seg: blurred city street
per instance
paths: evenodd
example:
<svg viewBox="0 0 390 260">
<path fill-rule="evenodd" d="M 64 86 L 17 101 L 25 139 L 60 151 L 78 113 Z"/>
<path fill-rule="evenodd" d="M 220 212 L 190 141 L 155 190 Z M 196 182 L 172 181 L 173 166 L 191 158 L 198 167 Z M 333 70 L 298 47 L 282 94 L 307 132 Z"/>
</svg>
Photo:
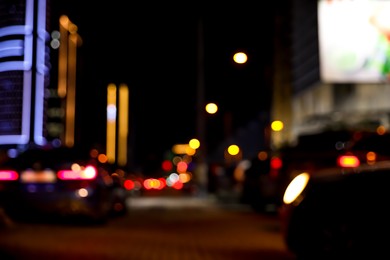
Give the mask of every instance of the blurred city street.
<svg viewBox="0 0 390 260">
<path fill-rule="evenodd" d="M 282 260 L 295 259 L 293 255 L 286 250 L 282 238 L 278 216 L 255 213 L 248 207 L 234 203 L 222 204 L 211 197 L 186 197 L 174 196 L 166 197 L 150 196 L 148 197 L 131 197 L 128 202 L 128 215 L 113 218 L 107 224 L 103 226 L 36 223 L 15 223 L 1 230 L 0 243 L 1 259 L 153 259 L 211 259 L 263 259 Z"/>
<path fill-rule="evenodd" d="M 386 254 L 390 227 L 387 207 L 390 163 L 390 1 L 307 0 L 269 1 L 264 11 L 253 1 L 216 5 L 209 1 L 162 2 L 153 4 L 127 1 L 98 2 L 69 0 L 0 0 L 0 260 L 36 259 L 107 260 L 125 259 L 146 260 L 244 260 L 349 259 L 362 258 L 362 252 Z"/>
</svg>

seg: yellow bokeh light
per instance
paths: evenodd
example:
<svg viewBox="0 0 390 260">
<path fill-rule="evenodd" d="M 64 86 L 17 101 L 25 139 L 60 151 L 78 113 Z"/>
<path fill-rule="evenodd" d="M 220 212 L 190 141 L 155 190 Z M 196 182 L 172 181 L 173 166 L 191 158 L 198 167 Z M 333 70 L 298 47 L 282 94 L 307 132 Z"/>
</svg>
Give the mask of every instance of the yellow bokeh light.
<svg viewBox="0 0 390 260">
<path fill-rule="evenodd" d="M 271 129 L 274 131 L 281 131 L 283 129 L 284 125 L 282 121 L 276 120 L 272 122 L 271 125 Z"/>
<path fill-rule="evenodd" d="M 247 55 L 245 53 L 241 52 L 238 52 L 234 54 L 233 59 L 236 63 L 241 64 L 242 64 L 246 63 L 247 59 Z"/>
<path fill-rule="evenodd" d="M 172 148 L 172 152 L 176 154 L 186 154 L 187 148 L 190 145 L 186 144 L 175 144 Z"/>
<path fill-rule="evenodd" d="M 239 153 L 240 149 L 237 145 L 230 145 L 227 150 L 230 155 L 237 155 Z"/>
<path fill-rule="evenodd" d="M 196 152 L 197 151 L 189 146 L 187 146 L 186 150 L 186 154 L 190 156 L 196 155 L 195 154 Z"/>
<path fill-rule="evenodd" d="M 189 173 L 185 172 L 186 173 L 181 173 L 179 174 L 179 178 L 180 182 L 184 183 L 188 183 L 191 179 L 191 175 Z"/>
<path fill-rule="evenodd" d="M 191 139 L 189 142 L 189 146 L 193 149 L 198 149 L 200 146 L 200 142 L 199 140 L 194 138 L 195 139 Z"/>
<path fill-rule="evenodd" d="M 80 171 L 81 170 L 81 166 L 79 164 L 75 163 L 71 165 L 72 172 L 73 171 Z"/>
<path fill-rule="evenodd" d="M 218 106 L 214 103 L 208 103 L 205 107 L 206 112 L 210 114 L 215 114 L 218 110 Z"/>
</svg>

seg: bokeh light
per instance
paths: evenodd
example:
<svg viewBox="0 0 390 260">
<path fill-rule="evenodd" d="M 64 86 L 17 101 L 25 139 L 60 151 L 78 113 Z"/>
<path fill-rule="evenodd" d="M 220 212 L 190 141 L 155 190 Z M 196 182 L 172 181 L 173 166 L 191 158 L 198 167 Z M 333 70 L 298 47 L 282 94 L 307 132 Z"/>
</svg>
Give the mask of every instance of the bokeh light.
<svg viewBox="0 0 390 260">
<path fill-rule="evenodd" d="M 243 64 L 247 62 L 247 58 L 248 59 L 246 54 L 242 52 L 238 52 L 234 54 L 233 58 L 234 62 L 238 63 L 239 64 Z"/>
<path fill-rule="evenodd" d="M 230 155 L 237 155 L 239 153 L 240 149 L 237 145 L 230 145 L 227 150 Z"/>
<path fill-rule="evenodd" d="M 199 140 L 194 138 L 195 139 L 191 139 L 189 142 L 189 146 L 193 149 L 195 150 L 199 148 L 200 146 L 200 142 Z"/>
<path fill-rule="evenodd" d="M 284 127 L 284 126 L 283 122 L 279 120 L 276 120 L 272 122 L 271 125 L 271 129 L 274 131 L 281 131 Z"/>
<path fill-rule="evenodd" d="M 205 107 L 206 112 L 210 114 L 215 114 L 218 110 L 218 106 L 214 103 L 208 103 Z"/>
</svg>

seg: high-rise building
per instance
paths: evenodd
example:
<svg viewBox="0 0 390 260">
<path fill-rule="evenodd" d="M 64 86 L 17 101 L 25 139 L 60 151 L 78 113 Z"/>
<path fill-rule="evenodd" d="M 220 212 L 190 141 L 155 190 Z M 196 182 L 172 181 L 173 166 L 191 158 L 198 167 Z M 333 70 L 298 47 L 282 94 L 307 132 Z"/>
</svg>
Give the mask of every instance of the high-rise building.
<svg viewBox="0 0 390 260">
<path fill-rule="evenodd" d="M 50 6 L 48 0 L 22 0 L 14 1 L 0 0 L 0 95 L 1 99 L 0 106 L 0 145 L 22 145 L 30 143 L 34 143 L 38 145 L 42 145 L 46 143 L 45 132 L 45 117 L 46 91 L 49 84 L 50 64 L 50 58 L 48 44 L 49 40 L 50 22 L 48 19 L 50 11 Z"/>
<path fill-rule="evenodd" d="M 284 122 L 284 131 L 272 132 L 272 143 L 277 148 L 287 143 L 294 143 L 300 135 L 316 133 L 326 130 L 347 127 L 351 129 L 376 131 L 377 126 L 385 127 L 388 131 L 390 124 L 390 92 L 389 77 L 383 74 L 390 59 L 381 51 L 390 49 L 390 44 L 383 33 L 385 28 L 390 28 L 390 24 L 381 24 L 383 31 L 375 27 L 375 21 L 388 21 L 382 17 L 389 17 L 390 6 L 388 1 L 373 0 L 367 1 L 332 1 L 292 0 L 280 7 L 277 18 L 275 42 L 276 50 L 274 57 L 275 66 L 272 113 L 271 120 L 280 120 Z"/>
</svg>

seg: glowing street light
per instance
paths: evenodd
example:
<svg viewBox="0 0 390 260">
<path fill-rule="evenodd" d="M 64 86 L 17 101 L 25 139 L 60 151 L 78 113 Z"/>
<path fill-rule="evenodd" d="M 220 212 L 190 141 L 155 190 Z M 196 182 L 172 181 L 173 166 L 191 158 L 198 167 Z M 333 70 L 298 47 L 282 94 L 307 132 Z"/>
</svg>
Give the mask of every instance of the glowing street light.
<svg viewBox="0 0 390 260">
<path fill-rule="evenodd" d="M 229 164 L 233 162 L 237 162 L 241 160 L 242 160 L 242 152 L 239 146 L 235 144 L 231 144 L 225 149 L 224 154 L 225 162 Z"/>
<path fill-rule="evenodd" d="M 210 114 L 215 114 L 218 110 L 218 106 L 214 103 L 208 103 L 205 107 L 206 112 Z"/>
<path fill-rule="evenodd" d="M 237 64 L 242 64 L 246 63 L 248 58 L 246 54 L 243 52 L 238 52 L 234 54 L 233 57 L 234 62 L 239 63 Z"/>
<path fill-rule="evenodd" d="M 234 156 L 235 155 L 239 154 L 240 150 L 239 146 L 232 144 L 234 145 L 230 145 L 227 149 L 227 150 L 229 154 Z"/>
<path fill-rule="evenodd" d="M 189 146 L 193 149 L 195 150 L 199 148 L 200 146 L 200 141 L 197 139 L 194 138 L 189 141 Z"/>
<path fill-rule="evenodd" d="M 276 132 L 278 132 L 282 130 L 283 130 L 284 125 L 282 121 L 278 120 L 276 120 L 272 122 L 271 125 L 271 129 Z"/>
</svg>

